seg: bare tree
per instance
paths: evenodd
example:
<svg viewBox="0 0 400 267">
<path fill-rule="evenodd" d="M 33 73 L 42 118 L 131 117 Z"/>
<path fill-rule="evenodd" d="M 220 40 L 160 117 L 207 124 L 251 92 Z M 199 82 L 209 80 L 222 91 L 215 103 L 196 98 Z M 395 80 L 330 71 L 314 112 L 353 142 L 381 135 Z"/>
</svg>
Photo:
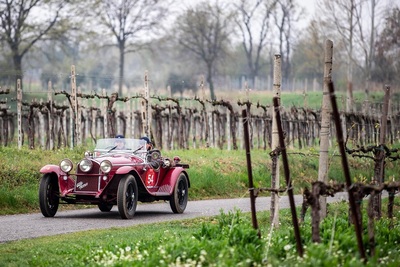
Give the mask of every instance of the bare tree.
<svg viewBox="0 0 400 267">
<path fill-rule="evenodd" d="M 374 59 L 375 65 L 373 72 L 373 78 L 381 82 L 390 83 L 395 84 L 400 82 L 399 72 L 400 66 L 400 8 L 396 7 L 388 11 L 386 18 L 386 22 L 385 26 L 383 30 L 378 37 L 376 44 L 377 48 L 376 55 Z"/>
<path fill-rule="evenodd" d="M 316 20 L 312 20 L 302 34 L 301 37 L 293 48 L 293 54 L 291 60 L 293 68 L 297 77 L 301 76 L 312 79 L 317 78 L 323 77 L 323 69 L 324 63 L 321 59 L 321 56 L 324 52 L 324 37 L 321 30 L 319 28 L 319 24 Z"/>
<path fill-rule="evenodd" d="M 224 10 L 227 10 L 226 6 L 223 6 L 218 3 L 211 5 L 206 2 L 202 2 L 193 8 L 189 8 L 186 12 L 177 19 L 175 27 L 176 37 L 180 45 L 187 51 L 191 53 L 204 63 L 207 73 L 206 78 L 210 88 L 211 99 L 215 99 L 213 76 L 216 70 L 217 62 L 223 58 L 227 50 L 229 44 L 231 32 L 232 32 L 233 13 L 231 12 L 224 14 Z"/>
<path fill-rule="evenodd" d="M 268 34 L 271 32 L 270 25 L 271 14 L 278 0 L 258 0 L 254 2 L 250 2 L 245 0 L 240 0 L 239 4 L 235 5 L 239 13 L 237 17 L 236 15 L 235 21 L 238 26 L 240 32 L 242 45 L 246 56 L 249 72 L 250 79 L 254 88 L 255 84 L 255 79 L 259 73 L 260 69 L 267 63 L 262 63 L 262 55 L 268 43 Z"/>
<path fill-rule="evenodd" d="M 339 39 L 340 46 L 345 52 L 347 60 L 347 90 L 346 111 L 348 112 L 352 111 L 353 95 L 353 77 L 354 67 L 357 66 L 365 68 L 366 76 L 369 76 L 372 61 L 375 24 L 375 18 L 376 0 L 371 0 L 371 29 L 367 39 L 365 28 L 365 23 L 363 9 L 368 2 L 365 0 L 320 0 L 318 4 L 320 12 L 324 14 L 323 24 L 327 26 L 324 28 Z M 364 62 L 360 64 L 357 61 L 357 51 L 364 51 Z"/>
<path fill-rule="evenodd" d="M 119 53 L 119 84 L 118 89 L 121 94 L 124 78 L 125 54 L 136 52 L 147 47 L 148 48 L 149 36 L 162 29 L 163 23 L 169 16 L 169 8 L 172 0 L 124 0 L 120 1 L 108 0 L 96 0 L 95 7 L 99 25 L 103 25 L 110 34 L 115 38 L 116 42 L 111 46 L 117 46 Z"/>
<path fill-rule="evenodd" d="M 22 67 L 23 58 L 27 53 L 37 42 L 45 37 L 62 19 L 61 13 L 66 5 L 66 1 L 27 0 L 29 1 L 17 0 L 0 0 L 0 37 L 8 46 L 14 66 L 16 79 L 22 79 L 23 75 L 23 65 Z M 46 16 L 40 16 L 38 19 L 38 9 Z"/>
<path fill-rule="evenodd" d="M 289 79 L 291 75 L 291 63 L 290 65 L 291 50 L 293 35 L 294 24 L 300 19 L 303 14 L 303 9 L 298 6 L 295 0 L 277 0 L 277 7 L 275 10 L 273 15 L 276 28 L 278 29 L 278 42 L 279 52 L 282 57 L 282 75 L 285 80 Z"/>
</svg>

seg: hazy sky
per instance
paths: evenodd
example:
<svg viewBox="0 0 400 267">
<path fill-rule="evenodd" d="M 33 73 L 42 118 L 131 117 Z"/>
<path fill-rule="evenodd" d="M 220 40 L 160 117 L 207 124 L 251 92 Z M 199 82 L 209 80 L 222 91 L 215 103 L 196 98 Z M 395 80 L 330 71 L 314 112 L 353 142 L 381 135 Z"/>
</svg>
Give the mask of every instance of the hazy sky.
<svg viewBox="0 0 400 267">
<path fill-rule="evenodd" d="M 308 24 L 308 22 L 311 18 L 315 10 L 315 4 L 317 0 L 297 0 L 297 3 L 305 8 L 306 12 L 307 12 L 306 17 L 304 20 L 304 26 Z M 204 1 L 205 0 L 181 0 L 177 2 L 181 3 L 179 5 L 180 7 L 184 7 L 193 6 L 200 2 Z M 209 0 L 210 3 L 214 3 L 218 1 L 220 2 L 225 0 Z M 231 0 L 228 2 L 232 2 L 232 0 Z"/>
<path fill-rule="evenodd" d="M 306 14 L 304 14 L 304 18 L 300 21 L 296 28 L 299 29 L 304 28 L 308 25 L 310 20 L 314 17 L 316 9 L 316 5 L 320 0 L 295 0 L 300 6 L 304 7 Z M 375 3 L 379 6 L 375 12 L 375 16 L 378 18 L 383 15 L 383 10 L 388 8 L 392 8 L 395 6 L 400 6 L 400 0 L 375 0 Z M 233 1 L 238 2 L 238 0 L 178 0 L 178 8 L 184 8 L 189 6 L 193 6 L 203 1 L 209 1 L 210 3 L 221 2 L 228 2 L 232 3 Z M 369 4 L 363 8 L 363 12 L 366 12 L 363 17 L 363 20 L 369 21 L 368 17 L 371 12 L 369 8 L 370 3 L 366 2 Z M 378 24 L 378 21 L 374 22 Z M 256 0 L 251 0 L 254 1 Z"/>
</svg>

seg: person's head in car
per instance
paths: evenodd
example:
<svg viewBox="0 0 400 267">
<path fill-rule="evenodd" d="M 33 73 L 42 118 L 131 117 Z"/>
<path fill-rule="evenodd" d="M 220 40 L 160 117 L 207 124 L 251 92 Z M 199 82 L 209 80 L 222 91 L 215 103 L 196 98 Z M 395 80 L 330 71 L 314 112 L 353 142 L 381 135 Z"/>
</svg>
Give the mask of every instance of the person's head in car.
<svg viewBox="0 0 400 267">
<path fill-rule="evenodd" d="M 153 149 L 153 146 L 149 138 L 145 136 L 144 136 L 139 139 L 146 141 L 146 149 L 149 150 Z"/>
<path fill-rule="evenodd" d="M 125 140 L 123 135 L 116 135 L 115 140 L 116 138 L 115 142 L 116 148 L 118 150 L 124 150 L 125 148 Z"/>
</svg>

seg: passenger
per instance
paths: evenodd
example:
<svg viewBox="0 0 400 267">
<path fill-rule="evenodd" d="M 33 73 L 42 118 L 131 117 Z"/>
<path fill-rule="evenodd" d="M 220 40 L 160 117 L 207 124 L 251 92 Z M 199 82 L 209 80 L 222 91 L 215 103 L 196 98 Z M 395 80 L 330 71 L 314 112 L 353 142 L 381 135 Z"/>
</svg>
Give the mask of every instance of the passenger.
<svg viewBox="0 0 400 267">
<path fill-rule="evenodd" d="M 127 149 L 125 147 L 125 143 L 124 136 L 122 135 L 116 135 L 115 137 L 116 141 L 115 142 L 116 148 L 114 149 L 119 150 L 123 150 Z"/>
</svg>

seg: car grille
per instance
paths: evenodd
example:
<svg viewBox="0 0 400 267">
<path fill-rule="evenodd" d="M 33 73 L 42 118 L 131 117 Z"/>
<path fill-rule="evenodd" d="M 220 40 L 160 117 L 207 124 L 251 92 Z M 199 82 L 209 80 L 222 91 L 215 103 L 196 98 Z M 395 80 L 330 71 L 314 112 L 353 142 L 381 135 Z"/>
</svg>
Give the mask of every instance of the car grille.
<svg viewBox="0 0 400 267">
<path fill-rule="evenodd" d="M 75 190 L 75 192 L 95 192 L 99 191 L 100 187 L 101 176 L 99 166 L 97 163 L 93 162 L 93 166 L 91 171 L 88 173 L 81 172 L 78 167 L 78 171 L 76 175 Z"/>
</svg>

